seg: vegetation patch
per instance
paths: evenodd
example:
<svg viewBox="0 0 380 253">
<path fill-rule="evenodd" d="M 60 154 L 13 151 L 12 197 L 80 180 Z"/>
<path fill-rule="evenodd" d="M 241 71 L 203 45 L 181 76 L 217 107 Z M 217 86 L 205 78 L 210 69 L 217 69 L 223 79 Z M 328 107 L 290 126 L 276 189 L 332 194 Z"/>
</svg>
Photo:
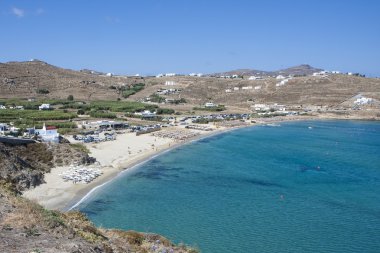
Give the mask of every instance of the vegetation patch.
<svg viewBox="0 0 380 253">
<path fill-rule="evenodd" d="M 50 93 L 48 89 L 46 88 L 40 88 L 35 91 L 39 94 L 49 94 Z"/>
<path fill-rule="evenodd" d="M 77 113 L 70 113 L 68 112 L 66 113 L 62 111 L 40 111 L 22 110 L 2 109 L 4 110 L 0 110 L 0 118 L 1 118 L 3 122 L 8 122 L 21 119 L 33 120 L 37 121 L 56 120 L 67 120 L 72 119 L 77 117 Z"/>
<path fill-rule="evenodd" d="M 217 105 L 219 106 L 209 107 L 194 107 L 193 110 L 209 111 L 216 112 L 220 111 L 224 111 L 226 109 L 224 105 Z"/>
<path fill-rule="evenodd" d="M 145 85 L 144 83 L 138 83 L 133 85 L 125 87 L 122 88 L 122 94 L 124 98 L 126 98 L 144 89 Z"/>
<path fill-rule="evenodd" d="M 76 143 L 74 144 L 70 144 L 70 146 L 79 151 L 82 152 L 89 154 L 90 152 L 88 148 L 84 145 L 80 143 Z"/>
</svg>

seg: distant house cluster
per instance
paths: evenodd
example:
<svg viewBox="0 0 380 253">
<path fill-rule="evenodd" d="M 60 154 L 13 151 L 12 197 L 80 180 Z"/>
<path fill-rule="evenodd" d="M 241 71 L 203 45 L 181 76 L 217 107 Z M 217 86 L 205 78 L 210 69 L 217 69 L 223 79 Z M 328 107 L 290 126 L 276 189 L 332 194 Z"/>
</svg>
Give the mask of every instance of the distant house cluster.
<svg viewBox="0 0 380 253">
<path fill-rule="evenodd" d="M 235 74 L 233 75 L 223 75 L 219 76 L 219 78 L 226 79 L 233 79 L 240 78 L 240 76 Z"/>
<path fill-rule="evenodd" d="M 156 78 L 160 78 L 165 76 L 166 77 L 173 77 L 178 75 L 175 73 L 168 73 L 164 74 L 160 73 L 161 74 L 156 75 Z"/>
<path fill-rule="evenodd" d="M 2 110 L 7 109 L 22 110 L 24 110 L 24 107 L 22 106 L 8 106 L 8 109 L 6 106 L 2 105 L 0 105 L 0 109 L 4 109 Z"/>
<path fill-rule="evenodd" d="M 169 88 L 171 89 L 160 89 L 156 91 L 156 94 L 161 95 L 165 95 L 176 94 L 180 93 L 181 90 L 179 89 Z"/>
<path fill-rule="evenodd" d="M 247 79 L 250 80 L 263 80 L 264 78 L 260 76 L 251 76 Z"/>
<path fill-rule="evenodd" d="M 190 73 L 189 76 L 194 77 L 201 77 L 204 75 L 201 73 Z"/>
<path fill-rule="evenodd" d="M 242 91 L 253 90 L 253 89 L 257 90 L 261 89 L 261 86 L 254 86 L 256 87 L 250 86 L 244 86 L 240 87 L 236 86 L 237 87 L 229 88 L 225 89 L 226 94 L 227 93 L 231 93 L 236 92 L 241 90 Z"/>
<path fill-rule="evenodd" d="M 355 105 L 365 105 L 370 104 L 374 101 L 372 100 L 374 99 L 366 97 L 362 96 L 358 96 L 354 102 Z"/>
</svg>

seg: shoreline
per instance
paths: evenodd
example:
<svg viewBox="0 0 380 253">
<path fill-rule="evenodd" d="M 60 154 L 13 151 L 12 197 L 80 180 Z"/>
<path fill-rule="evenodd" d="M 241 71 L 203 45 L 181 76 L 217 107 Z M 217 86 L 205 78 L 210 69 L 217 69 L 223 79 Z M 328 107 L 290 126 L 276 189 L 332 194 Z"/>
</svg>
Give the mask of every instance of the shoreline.
<svg viewBox="0 0 380 253">
<path fill-rule="evenodd" d="M 136 169 L 141 165 L 159 156 L 178 148 L 196 141 L 211 137 L 232 131 L 243 128 L 255 126 L 256 125 L 250 125 L 246 126 L 242 126 L 238 127 L 228 128 L 217 130 L 199 135 L 180 142 L 178 142 L 173 145 L 155 152 L 145 154 L 135 160 L 125 162 L 125 167 L 116 172 L 111 174 L 106 178 L 101 178 L 97 185 L 89 185 L 80 191 L 78 191 L 72 200 L 67 203 L 64 207 L 59 210 L 64 211 L 70 211 L 76 207 L 84 201 L 92 194 L 97 190 L 102 187 L 116 179 L 123 174 L 127 172 L 131 172 L 131 170 Z"/>
<path fill-rule="evenodd" d="M 321 120 L 367 120 L 365 119 L 350 119 L 338 117 L 301 116 L 295 117 L 286 117 L 262 118 L 252 119 L 255 123 L 241 126 L 217 128 L 210 132 L 202 132 L 197 136 L 181 141 L 167 140 L 160 145 L 155 149 L 137 153 L 136 157 L 130 158 L 125 155 L 116 159 L 111 162 L 107 161 L 103 166 L 105 173 L 94 181 L 88 184 L 73 184 L 62 181 L 60 187 L 54 189 L 55 182 L 48 182 L 37 187 L 24 192 L 23 196 L 35 201 L 49 209 L 64 211 L 70 211 L 76 207 L 99 189 L 117 178 L 124 173 L 129 172 L 154 158 L 172 150 L 199 140 L 226 133 L 239 129 L 263 125 L 271 123 L 291 122 L 296 121 Z M 58 168 L 53 168 L 51 173 L 45 174 L 46 181 L 49 181 L 49 177 L 53 177 L 53 173 L 57 174 L 57 171 L 53 171 Z M 112 146 L 112 141 L 107 144 Z M 97 147 L 92 150 L 96 151 Z M 127 153 L 127 150 L 122 151 Z M 150 137 L 154 139 L 155 137 Z M 94 157 L 98 159 L 99 157 Z"/>
</svg>

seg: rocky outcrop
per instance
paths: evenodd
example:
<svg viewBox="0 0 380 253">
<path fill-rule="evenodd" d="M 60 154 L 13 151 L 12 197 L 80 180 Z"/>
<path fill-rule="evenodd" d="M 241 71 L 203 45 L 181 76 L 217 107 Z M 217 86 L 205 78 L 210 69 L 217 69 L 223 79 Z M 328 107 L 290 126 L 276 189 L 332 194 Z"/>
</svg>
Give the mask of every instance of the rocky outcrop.
<svg viewBox="0 0 380 253">
<path fill-rule="evenodd" d="M 63 144 L 32 143 L 25 145 L 11 145 L 0 143 L 0 182 L 3 184 L 7 184 L 13 187 L 15 191 L 19 192 L 39 185 L 44 183 L 44 173 L 49 172 L 52 167 L 57 166 L 68 165 L 73 163 L 78 164 L 90 164 L 96 161 L 85 152 L 76 146 L 73 146 L 67 143 Z"/>
</svg>

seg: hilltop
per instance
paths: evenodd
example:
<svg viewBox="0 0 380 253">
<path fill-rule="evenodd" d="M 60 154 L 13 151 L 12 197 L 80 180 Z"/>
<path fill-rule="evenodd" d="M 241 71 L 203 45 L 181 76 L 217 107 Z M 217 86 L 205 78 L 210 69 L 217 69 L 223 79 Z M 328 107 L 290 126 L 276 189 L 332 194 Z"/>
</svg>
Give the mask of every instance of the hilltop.
<svg viewBox="0 0 380 253">
<path fill-rule="evenodd" d="M 313 67 L 307 64 L 303 64 L 301 65 L 295 66 L 287 68 L 274 71 L 269 71 L 250 69 L 241 69 L 217 73 L 210 74 L 210 76 L 229 76 L 233 75 L 246 76 L 272 76 L 283 75 L 290 76 L 288 75 L 297 76 L 304 76 L 313 74 L 313 73 L 322 71 L 322 69 Z"/>
</svg>

